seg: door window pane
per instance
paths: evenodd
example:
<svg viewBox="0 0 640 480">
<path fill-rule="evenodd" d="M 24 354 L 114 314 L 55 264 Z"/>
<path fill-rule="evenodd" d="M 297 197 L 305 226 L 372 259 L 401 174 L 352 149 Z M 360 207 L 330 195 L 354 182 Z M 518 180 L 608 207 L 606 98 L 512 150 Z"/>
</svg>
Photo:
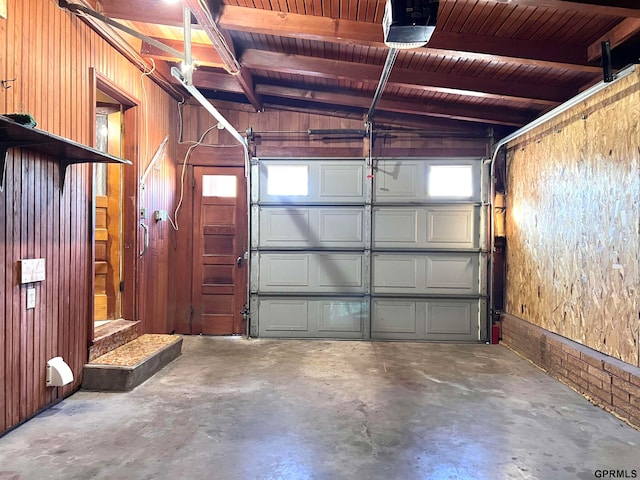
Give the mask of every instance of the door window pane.
<svg viewBox="0 0 640 480">
<path fill-rule="evenodd" d="M 428 193 L 429 197 L 445 197 L 468 198 L 473 196 L 473 170 L 471 165 L 433 165 L 429 167 L 428 180 Z"/>
<path fill-rule="evenodd" d="M 236 176 L 232 175 L 203 175 L 202 180 L 202 197 L 236 197 L 237 193 L 237 187 Z"/>
<path fill-rule="evenodd" d="M 96 113 L 96 149 L 104 153 L 108 153 L 108 118 L 106 114 Z M 93 167 L 94 175 L 94 186 L 96 195 L 105 196 L 107 195 L 107 165 L 102 163 L 95 163 Z"/>
</svg>

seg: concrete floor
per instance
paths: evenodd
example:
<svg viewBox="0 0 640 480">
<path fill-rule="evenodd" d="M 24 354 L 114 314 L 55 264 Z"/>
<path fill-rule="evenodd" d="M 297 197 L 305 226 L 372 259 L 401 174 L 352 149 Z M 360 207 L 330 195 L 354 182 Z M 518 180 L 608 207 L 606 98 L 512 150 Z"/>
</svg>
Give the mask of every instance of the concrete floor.
<svg viewBox="0 0 640 480">
<path fill-rule="evenodd" d="M 501 346 L 407 343 L 247 340 L 227 338 L 185 337 L 183 355 L 131 393 L 79 392 L 0 439 L 0 479 L 492 479 L 601 479 L 600 469 L 635 469 L 640 477 L 640 433 Z"/>
</svg>

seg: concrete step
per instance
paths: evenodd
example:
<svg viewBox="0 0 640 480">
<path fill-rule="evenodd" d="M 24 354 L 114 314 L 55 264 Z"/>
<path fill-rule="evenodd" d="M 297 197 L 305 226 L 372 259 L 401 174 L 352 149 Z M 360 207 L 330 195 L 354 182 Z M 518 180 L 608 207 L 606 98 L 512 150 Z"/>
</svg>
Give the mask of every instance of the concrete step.
<svg viewBox="0 0 640 480">
<path fill-rule="evenodd" d="M 145 334 L 112 351 L 93 360 L 84 366 L 82 389 L 96 391 L 128 391 L 141 384 L 181 354 L 182 337 L 177 335 Z"/>
</svg>

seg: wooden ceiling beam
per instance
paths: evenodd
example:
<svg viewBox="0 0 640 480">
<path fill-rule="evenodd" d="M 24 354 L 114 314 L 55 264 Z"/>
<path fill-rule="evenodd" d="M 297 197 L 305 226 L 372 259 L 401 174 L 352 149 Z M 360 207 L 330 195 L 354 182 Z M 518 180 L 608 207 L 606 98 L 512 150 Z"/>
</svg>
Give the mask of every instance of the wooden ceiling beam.
<svg viewBox="0 0 640 480">
<path fill-rule="evenodd" d="M 487 125 L 451 119 L 397 113 L 379 112 L 374 119 L 375 125 L 397 126 L 423 129 L 427 129 L 434 133 L 441 132 L 468 132 L 470 135 L 479 136 L 487 134 Z M 364 128 L 366 114 L 358 112 L 337 109 L 333 106 L 328 104 L 320 104 L 315 108 L 308 103 L 303 106 L 297 105 L 288 105 L 280 103 L 276 104 L 265 101 L 265 111 L 271 110 L 301 112 L 307 114 L 327 116 L 328 115 L 340 118 L 354 119 L 358 119 L 362 120 Z"/>
<path fill-rule="evenodd" d="M 110 18 L 122 20 L 181 27 L 183 26 L 183 17 L 182 2 L 173 3 L 163 2 L 160 9 L 157 0 L 97 0 L 96 10 Z"/>
<path fill-rule="evenodd" d="M 148 71 L 149 66 L 146 61 L 137 50 L 132 47 L 130 43 L 125 37 L 125 33 L 89 15 L 83 14 L 77 17 L 85 23 L 116 50 L 142 71 Z M 150 79 L 152 80 L 175 99 L 177 100 L 182 97 L 181 89 L 176 87 L 170 74 L 168 76 L 165 69 L 154 69 L 149 75 Z M 80 0 L 79 6 L 94 8 L 96 7 L 87 0 Z"/>
<path fill-rule="evenodd" d="M 427 52 L 435 52 L 439 50 L 441 55 L 466 57 L 459 52 L 469 52 L 473 54 L 481 54 L 482 57 L 474 56 L 483 60 L 532 65 L 542 67 L 594 72 L 597 68 L 587 64 L 586 51 L 571 45 L 553 44 L 542 42 L 523 40 L 512 38 L 508 39 L 490 36 L 470 35 L 462 33 L 440 31 L 436 30 L 427 46 Z"/>
<path fill-rule="evenodd" d="M 640 18 L 640 4 L 635 0 L 479 0 L 480 2 L 491 3 L 507 3 L 512 6 L 523 6 L 545 8 L 561 11 L 566 11 L 610 16 L 615 17 L 625 17 Z M 446 1 L 456 1 L 454 0 L 443 0 Z"/>
<path fill-rule="evenodd" d="M 192 44 L 192 52 L 193 60 L 196 65 L 225 69 L 225 65 L 219 54 L 213 49 L 211 45 L 203 44 Z M 181 62 L 182 58 L 173 57 L 165 51 L 155 46 L 143 41 L 140 54 L 144 56 L 167 61 Z M 184 51 L 184 42 L 166 39 L 155 39 L 179 51 Z"/>
<path fill-rule="evenodd" d="M 478 107 L 470 105 L 456 104 L 434 101 L 426 99 L 421 102 L 393 97 L 383 96 L 378 105 L 378 110 L 385 111 L 477 122 L 513 126 L 521 126 L 532 120 L 536 115 L 535 113 L 525 114 L 508 113 L 501 109 Z M 371 95 L 352 93 L 342 93 L 300 89 L 263 84 L 256 86 L 257 92 L 264 96 L 281 97 L 317 103 L 345 105 L 367 110 L 371 103 Z"/>
<path fill-rule="evenodd" d="M 385 48 L 381 24 L 283 12 L 254 8 L 225 5 L 217 21 L 218 25 L 223 29 L 302 39 L 369 46 L 377 48 Z M 437 30 L 424 51 L 431 54 L 443 56 L 455 56 L 474 60 L 531 65 L 541 67 L 598 73 L 598 67 L 587 64 L 586 52 L 576 48 L 553 45 L 541 42 L 494 38 L 486 36 L 464 35 Z M 101 0 L 100 7 L 102 13 L 109 17 L 124 20 L 175 26 L 182 26 L 181 9 L 171 4 L 160 9 L 150 0 L 127 0 Z"/>
<path fill-rule="evenodd" d="M 198 23 L 198 27 L 203 30 L 211 41 L 215 51 L 222 62 L 223 67 L 232 74 L 241 87 L 244 94 L 258 112 L 262 108 L 262 103 L 255 93 L 253 86 L 253 80 L 250 73 L 241 69 L 235 57 L 232 44 L 229 37 L 220 30 L 211 16 L 202 6 L 198 0 L 184 0 L 184 5 L 188 7 Z M 173 26 L 183 26 L 183 3 L 167 4 L 158 9 L 157 0 L 98 0 L 97 7 L 103 15 L 115 19 Z M 194 56 L 207 58 L 204 52 L 200 51 Z M 182 45 L 180 51 L 184 51 L 183 42 L 175 42 L 176 45 Z M 219 66 L 212 62 L 210 66 Z M 161 58 L 168 59 L 165 54 Z"/>
<path fill-rule="evenodd" d="M 601 42 L 605 41 L 609 41 L 612 49 L 620 45 L 640 32 L 640 18 L 627 18 L 588 47 L 588 61 L 594 61 L 601 58 Z"/>
<path fill-rule="evenodd" d="M 193 81 L 197 88 L 225 92 L 244 94 L 243 90 L 239 83 L 231 76 L 226 73 L 219 73 L 200 70 L 196 69 L 193 76 Z"/>
<path fill-rule="evenodd" d="M 426 71 L 420 72 L 396 68 L 391 73 L 388 84 L 393 86 L 452 94 L 521 102 L 525 105 L 556 105 L 576 94 L 577 90 L 560 87 L 509 82 L 500 80 L 444 74 Z M 245 51 L 241 58 L 241 63 L 249 68 L 275 72 L 361 82 L 363 81 L 375 85 L 379 80 L 382 67 L 368 64 L 355 64 L 350 62 L 303 56 L 283 54 L 262 50 L 250 50 Z"/>
<path fill-rule="evenodd" d="M 225 64 L 225 69 L 234 76 L 242 88 L 245 95 L 257 111 L 262 110 L 262 102 L 255 93 L 251 73 L 241 68 L 241 67 L 235 56 L 230 38 L 226 37 L 211 16 L 211 13 L 203 7 L 199 0 L 183 0 L 185 7 L 189 8 L 192 14 L 197 20 L 199 25 L 204 31 Z"/>
<path fill-rule="evenodd" d="M 337 19 L 332 18 L 225 5 L 217 22 L 225 29 L 293 38 L 386 48 L 383 39 L 382 26 L 376 23 Z M 599 69 L 591 65 L 587 65 L 586 52 L 576 48 L 549 44 L 541 42 L 494 38 L 494 37 L 443 32 L 436 29 L 428 45 L 422 49 L 426 53 L 495 62 L 534 65 L 540 67 L 564 69 L 597 73 Z"/>
</svg>

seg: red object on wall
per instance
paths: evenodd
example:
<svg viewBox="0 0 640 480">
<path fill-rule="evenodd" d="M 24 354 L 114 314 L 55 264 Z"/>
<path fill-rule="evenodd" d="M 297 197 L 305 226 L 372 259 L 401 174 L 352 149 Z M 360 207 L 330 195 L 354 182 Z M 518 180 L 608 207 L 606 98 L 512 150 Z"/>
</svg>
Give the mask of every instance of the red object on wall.
<svg viewBox="0 0 640 480">
<path fill-rule="evenodd" d="M 501 337 L 501 330 L 500 323 L 494 323 L 492 326 L 491 344 L 498 344 Z"/>
</svg>

